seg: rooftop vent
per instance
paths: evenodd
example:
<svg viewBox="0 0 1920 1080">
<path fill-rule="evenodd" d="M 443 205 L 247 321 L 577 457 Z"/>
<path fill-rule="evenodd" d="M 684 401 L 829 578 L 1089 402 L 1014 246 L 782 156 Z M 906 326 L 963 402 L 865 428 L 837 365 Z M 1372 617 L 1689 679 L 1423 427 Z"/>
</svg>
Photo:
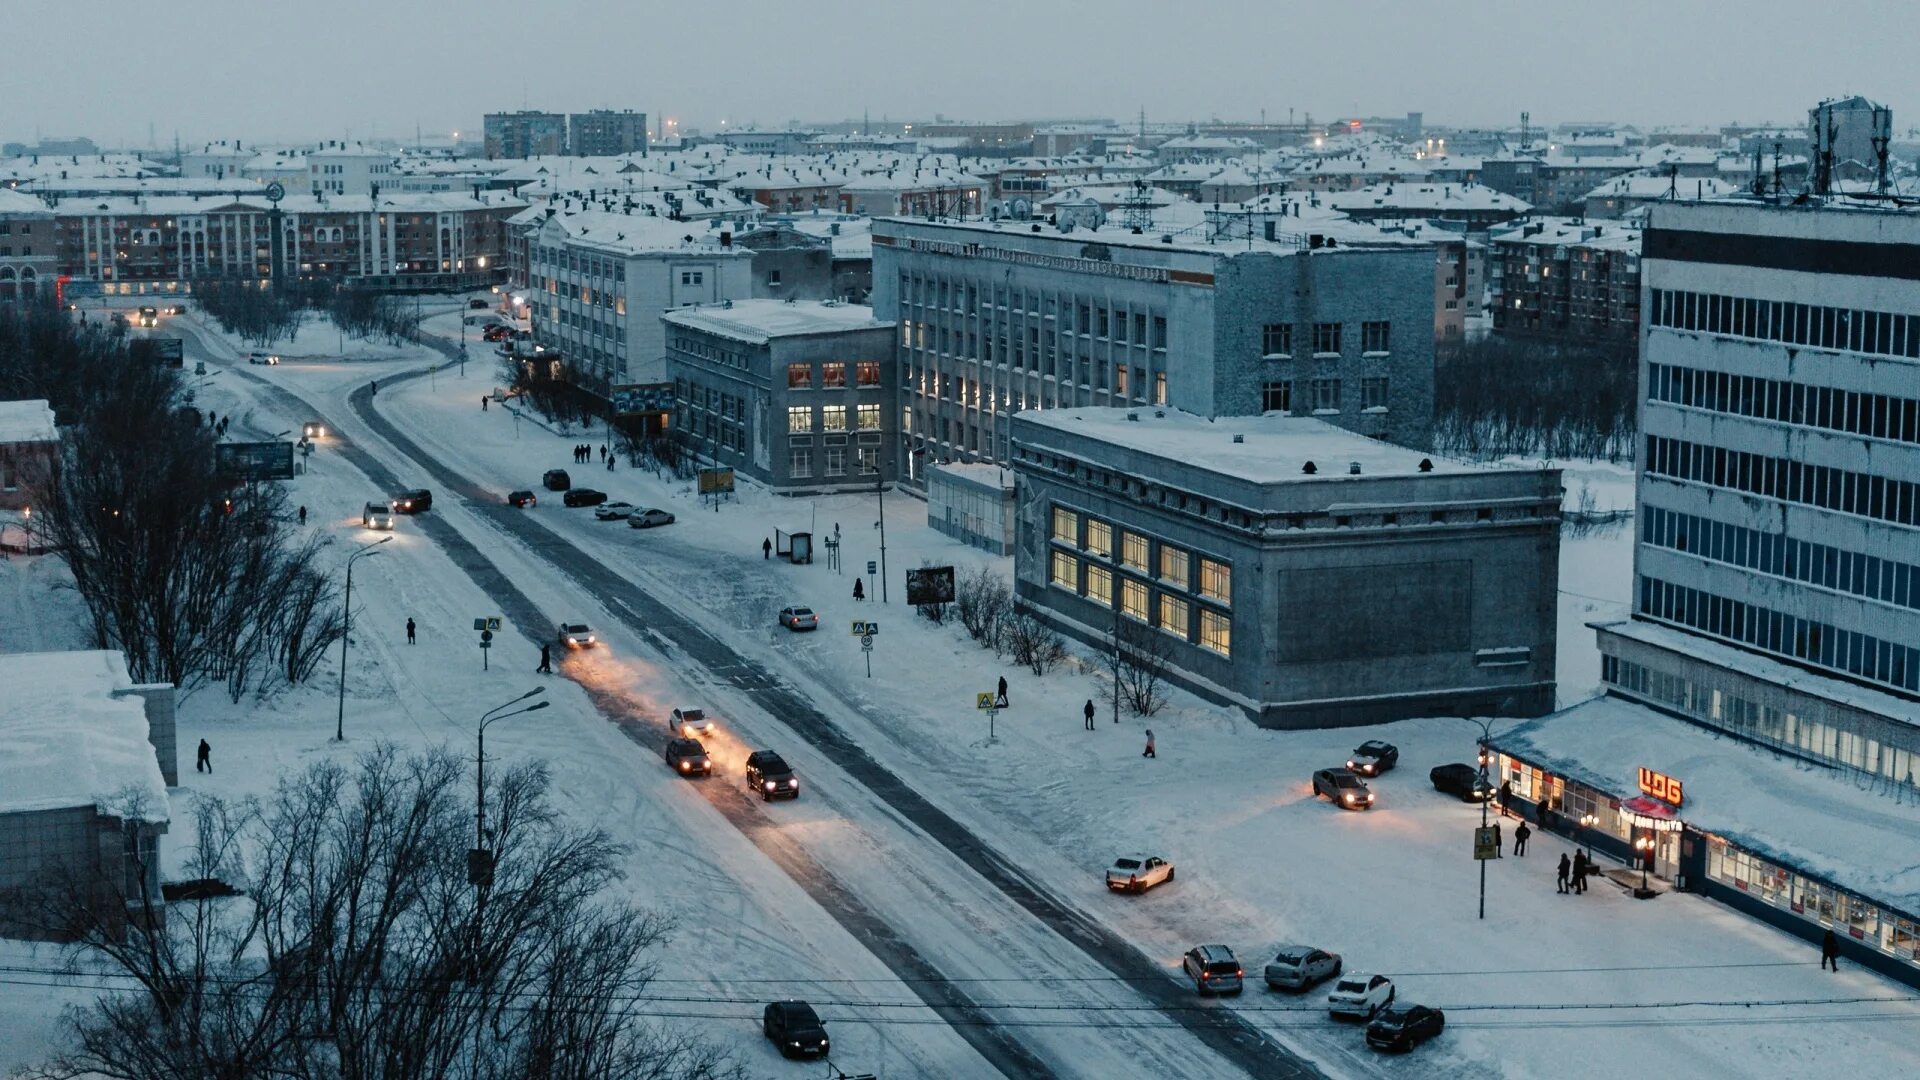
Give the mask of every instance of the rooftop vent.
<svg viewBox="0 0 1920 1080">
<path fill-rule="evenodd" d="M 1304 465 L 1302 469 L 1303 474 L 1312 475 L 1317 473 L 1317 467 L 1313 461 L 1309 460 Z"/>
<path fill-rule="evenodd" d="M 1361 463 L 1357 461 L 1353 461 L 1349 463 L 1349 475 L 1360 475 L 1362 471 Z"/>
<path fill-rule="evenodd" d="M 1244 434 L 1236 433 L 1232 437 L 1232 442 L 1236 444 L 1241 444 L 1245 442 Z"/>
<path fill-rule="evenodd" d="M 1432 472 L 1434 467 L 1430 458 L 1422 458 L 1418 464 L 1418 471 L 1422 473 L 1428 473 Z"/>
<path fill-rule="evenodd" d="M 1140 418 L 1138 411 L 1129 411 L 1126 415 L 1126 419 L 1129 421 L 1138 422 Z"/>
</svg>

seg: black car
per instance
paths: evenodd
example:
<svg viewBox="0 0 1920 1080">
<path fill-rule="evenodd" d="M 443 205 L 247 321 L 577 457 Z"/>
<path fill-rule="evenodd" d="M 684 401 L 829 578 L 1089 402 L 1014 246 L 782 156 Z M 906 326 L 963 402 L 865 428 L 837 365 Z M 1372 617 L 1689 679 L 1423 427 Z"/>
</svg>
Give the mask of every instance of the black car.
<svg viewBox="0 0 1920 1080">
<path fill-rule="evenodd" d="M 746 777 L 749 788 L 768 801 L 777 798 L 798 798 L 799 784 L 790 767 L 778 754 L 771 751 L 762 750 L 751 753 L 746 761 Z"/>
<path fill-rule="evenodd" d="M 563 504 L 568 507 L 577 507 L 594 506 L 606 502 L 608 496 L 603 492 L 594 489 L 580 488 L 572 488 L 566 490 L 563 496 Z"/>
<path fill-rule="evenodd" d="M 570 477 L 566 470 L 559 469 L 547 470 L 543 476 L 543 486 L 550 491 L 567 491 L 571 486 Z"/>
<path fill-rule="evenodd" d="M 533 491 L 521 489 L 510 492 L 506 498 L 509 505 L 518 508 L 524 508 L 537 505 L 537 497 Z"/>
<path fill-rule="evenodd" d="M 830 1042 L 821 1020 L 809 1004 L 796 1000 L 775 1001 L 766 1006 L 763 1018 L 763 1032 L 768 1039 L 773 1042 L 785 1057 L 825 1056 L 829 1052 Z"/>
<path fill-rule="evenodd" d="M 487 309 L 490 305 L 486 299 L 475 298 L 468 302 L 468 308 L 482 310 Z"/>
<path fill-rule="evenodd" d="M 1482 778 L 1475 767 L 1462 763 L 1453 763 L 1435 767 L 1430 772 L 1430 780 L 1437 791 L 1452 795 L 1466 802 L 1484 802 L 1491 796 L 1493 788 L 1490 782 Z"/>
<path fill-rule="evenodd" d="M 1357 747 L 1345 765 L 1348 769 L 1365 776 L 1375 777 L 1397 766 L 1398 751 L 1395 745 L 1378 740 L 1370 740 Z"/>
<path fill-rule="evenodd" d="M 429 510 L 432 504 L 432 492 L 426 489 L 412 489 L 396 493 L 391 500 L 391 507 L 395 512 L 413 514 Z"/>
<path fill-rule="evenodd" d="M 669 741 L 664 752 L 664 760 L 682 776 L 711 775 L 712 769 L 711 760 L 700 741 L 689 738 L 676 738 Z"/>
<path fill-rule="evenodd" d="M 1438 1009 L 1416 1004 L 1396 1007 L 1379 1013 L 1369 1024 L 1366 1030 L 1366 1040 L 1368 1045 L 1377 1049 L 1393 1051 L 1410 1051 L 1421 1042 L 1440 1034 L 1444 1027 L 1444 1013 Z"/>
</svg>

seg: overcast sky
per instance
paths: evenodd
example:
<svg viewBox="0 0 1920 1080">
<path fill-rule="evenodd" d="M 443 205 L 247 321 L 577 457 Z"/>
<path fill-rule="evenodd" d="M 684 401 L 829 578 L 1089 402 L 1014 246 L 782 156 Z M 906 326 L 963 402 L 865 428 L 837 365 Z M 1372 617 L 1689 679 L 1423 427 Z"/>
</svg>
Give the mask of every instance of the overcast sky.
<svg viewBox="0 0 1920 1080">
<path fill-rule="evenodd" d="M 106 145 L 168 143 L 231 137 L 266 141 L 477 130 L 482 112 L 530 107 L 566 112 L 595 107 L 633 108 L 701 128 L 857 117 L 932 118 L 1110 117 L 1131 123 L 1142 107 L 1151 122 L 1266 117 L 1425 114 L 1430 124 L 1513 124 L 1525 108 L 1537 123 L 1603 119 L 1646 124 L 1799 121 L 1819 97 L 1860 92 L 1892 106 L 1899 131 L 1920 124 L 1910 93 L 1920 4 L 1861 0 L 1825 7 L 1765 0 L 1745 4 L 1634 0 L 1595 3 L 1398 0 L 1210 0 L 1182 3 L 967 0 L 952 2 L 546 0 L 181 0 L 165 5 L 9 0 L 2 141 L 81 133 Z"/>
</svg>

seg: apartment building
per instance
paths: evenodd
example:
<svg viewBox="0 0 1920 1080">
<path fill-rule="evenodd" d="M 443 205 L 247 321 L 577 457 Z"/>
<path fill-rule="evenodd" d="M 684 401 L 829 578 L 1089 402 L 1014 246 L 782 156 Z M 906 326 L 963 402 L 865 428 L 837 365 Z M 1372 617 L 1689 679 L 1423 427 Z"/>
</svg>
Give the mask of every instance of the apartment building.
<svg viewBox="0 0 1920 1080">
<path fill-rule="evenodd" d="M 1641 310 L 1641 229 L 1618 221 L 1587 222 L 1576 218 L 1535 218 L 1509 229 L 1493 231 L 1488 237 L 1489 297 L 1495 331 L 1592 340 L 1630 341 L 1639 329 Z"/>
<path fill-rule="evenodd" d="M 524 110 L 510 113 L 487 113 L 483 118 L 484 154 L 489 159 L 555 156 L 568 152 L 567 119 L 563 114 Z"/>
<path fill-rule="evenodd" d="M 568 115 L 568 139 L 570 152 L 575 156 L 617 156 L 632 153 L 644 153 L 647 149 L 647 114 L 630 110 L 597 109 Z"/>
</svg>

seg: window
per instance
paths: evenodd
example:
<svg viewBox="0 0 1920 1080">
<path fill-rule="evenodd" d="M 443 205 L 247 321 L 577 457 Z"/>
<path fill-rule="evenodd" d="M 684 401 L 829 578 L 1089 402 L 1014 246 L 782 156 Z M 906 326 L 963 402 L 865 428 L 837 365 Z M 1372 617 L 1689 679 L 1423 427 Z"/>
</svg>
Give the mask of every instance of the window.
<svg viewBox="0 0 1920 1080">
<path fill-rule="evenodd" d="M 1083 547 L 1090 553 L 1101 558 L 1110 558 L 1112 554 L 1112 526 L 1106 522 L 1088 519 L 1086 529 L 1086 541 Z"/>
<path fill-rule="evenodd" d="M 1165 405 L 1167 400 L 1167 378 L 1164 372 L 1154 374 L 1154 404 Z"/>
<path fill-rule="evenodd" d="M 681 271 L 681 285 L 685 286 L 698 285 L 703 284 L 705 274 L 701 271 Z"/>
<path fill-rule="evenodd" d="M 1292 413 L 1291 393 L 1291 381 L 1270 381 L 1263 383 L 1261 394 L 1261 412 Z"/>
<path fill-rule="evenodd" d="M 1153 348 L 1164 349 L 1167 345 L 1167 323 L 1164 316 L 1155 316 L 1152 320 L 1152 331 L 1151 344 Z"/>
<path fill-rule="evenodd" d="M 858 385 L 862 387 L 872 387 L 881 385 L 881 364 L 876 361 L 864 361 L 856 363 L 856 380 Z"/>
<path fill-rule="evenodd" d="M 822 386 L 828 388 L 844 388 L 846 384 L 846 364 L 842 362 L 824 362 L 822 366 Z"/>
<path fill-rule="evenodd" d="M 813 414 L 811 406 L 789 406 L 787 410 L 788 422 L 788 431 L 795 433 L 810 433 L 814 430 L 813 423 Z"/>
<path fill-rule="evenodd" d="M 1144 622 L 1148 620 L 1149 608 L 1148 589 L 1144 583 L 1128 578 L 1123 578 L 1121 582 L 1121 610 L 1124 615 Z"/>
<path fill-rule="evenodd" d="M 855 448 L 857 470 L 860 474 L 869 476 L 877 474 L 879 470 L 878 465 L 879 448 L 874 446 L 859 446 Z"/>
<path fill-rule="evenodd" d="M 1189 555 L 1185 550 L 1163 544 L 1160 550 L 1160 579 L 1183 590 L 1189 586 Z"/>
<path fill-rule="evenodd" d="M 1367 321 L 1362 323 L 1363 339 L 1363 353 L 1387 353 L 1390 349 L 1390 323 L 1386 321 Z"/>
<path fill-rule="evenodd" d="M 857 427 L 864 430 L 879 429 L 881 421 L 881 407 L 878 403 L 858 404 L 856 419 Z"/>
<path fill-rule="evenodd" d="M 1315 411 L 1329 411 L 1336 412 L 1340 410 L 1340 379 L 1312 379 L 1313 407 Z"/>
<path fill-rule="evenodd" d="M 824 430 L 830 432 L 847 430 L 847 405 L 828 405 L 823 407 Z"/>
<path fill-rule="evenodd" d="M 829 446 L 824 448 L 825 458 L 825 466 L 824 475 L 830 477 L 844 476 L 846 469 L 846 454 L 844 446 Z"/>
<path fill-rule="evenodd" d="M 1369 377 L 1361 379 L 1361 406 L 1363 410 L 1378 410 L 1385 411 L 1387 407 L 1387 389 L 1388 379 L 1384 377 Z"/>
<path fill-rule="evenodd" d="M 1052 511 L 1052 539 L 1071 545 L 1078 545 L 1078 515 L 1072 511 L 1055 506 Z"/>
<path fill-rule="evenodd" d="M 1132 532 L 1124 532 L 1122 542 L 1122 563 L 1126 568 L 1142 573 L 1149 572 L 1148 555 L 1148 542 L 1146 537 Z"/>
<path fill-rule="evenodd" d="M 1089 565 L 1086 569 L 1086 597 L 1103 606 L 1112 606 L 1112 572 L 1104 567 Z"/>
<path fill-rule="evenodd" d="M 1199 642 L 1202 646 L 1224 657 L 1230 657 L 1231 653 L 1230 643 L 1231 631 L 1230 619 L 1225 615 L 1202 607 L 1199 614 Z"/>
<path fill-rule="evenodd" d="M 1051 556 L 1050 567 L 1050 583 L 1072 591 L 1078 591 L 1078 559 L 1061 551 L 1054 551 Z"/>
<path fill-rule="evenodd" d="M 790 477 L 798 479 L 811 477 L 812 472 L 811 465 L 812 457 L 811 448 L 795 447 L 790 449 Z"/>
<path fill-rule="evenodd" d="M 1129 367 L 1124 364 L 1116 365 L 1114 393 L 1123 397 L 1128 394 L 1128 379 Z"/>
<path fill-rule="evenodd" d="M 1202 596 L 1223 604 L 1231 604 L 1231 570 L 1228 564 L 1202 557 L 1200 561 L 1200 571 L 1199 590 Z"/>
<path fill-rule="evenodd" d="M 1334 322 L 1315 323 L 1313 329 L 1313 351 L 1317 354 L 1338 354 L 1341 350 L 1341 338 L 1342 324 Z"/>
<path fill-rule="evenodd" d="M 790 363 L 787 368 L 788 385 L 789 389 L 805 389 L 811 386 L 812 371 L 810 363 Z"/>
<path fill-rule="evenodd" d="M 1263 355 L 1270 357 L 1282 357 L 1292 355 L 1292 324 L 1282 324 L 1266 324 L 1262 329 Z"/>
<path fill-rule="evenodd" d="M 1159 625 L 1162 630 L 1183 640 L 1189 637 L 1189 604 L 1183 599 L 1164 593 L 1159 596 Z"/>
<path fill-rule="evenodd" d="M 778 270 L 769 270 L 766 276 L 766 284 L 770 287 L 778 287 L 781 283 L 781 272 Z"/>
</svg>

